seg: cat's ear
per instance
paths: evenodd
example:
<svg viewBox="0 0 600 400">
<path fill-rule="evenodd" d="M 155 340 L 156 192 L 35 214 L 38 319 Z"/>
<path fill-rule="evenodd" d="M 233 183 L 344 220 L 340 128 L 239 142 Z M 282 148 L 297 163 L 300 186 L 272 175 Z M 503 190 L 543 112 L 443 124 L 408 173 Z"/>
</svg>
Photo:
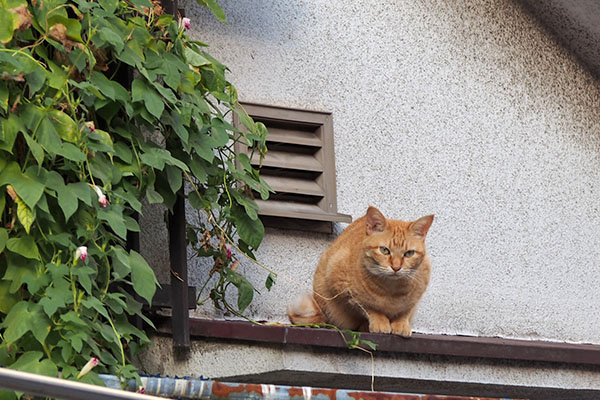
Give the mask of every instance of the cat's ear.
<svg viewBox="0 0 600 400">
<path fill-rule="evenodd" d="M 434 215 L 427 215 L 415 221 L 411 224 L 410 228 L 415 234 L 424 238 L 426 235 L 434 219 Z"/>
<path fill-rule="evenodd" d="M 375 232 L 380 232 L 384 230 L 387 224 L 386 220 L 382 213 L 374 207 L 370 206 L 367 210 L 366 217 L 366 231 L 368 236 Z"/>
</svg>

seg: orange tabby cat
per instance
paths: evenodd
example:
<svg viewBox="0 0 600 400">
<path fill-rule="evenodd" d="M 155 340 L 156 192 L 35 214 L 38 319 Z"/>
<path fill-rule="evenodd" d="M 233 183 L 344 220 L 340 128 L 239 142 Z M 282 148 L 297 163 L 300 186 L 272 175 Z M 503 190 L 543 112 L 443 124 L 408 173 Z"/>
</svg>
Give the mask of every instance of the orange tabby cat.
<svg viewBox="0 0 600 400">
<path fill-rule="evenodd" d="M 365 216 L 350 224 L 323 254 L 320 259 L 314 278 L 314 295 L 305 294 L 288 307 L 289 320 L 295 324 L 307 324 L 330 323 L 342 329 L 365 330 L 367 326 L 370 332 L 392 333 L 407 337 L 412 333 L 410 322 L 417 305 L 429 282 L 430 262 L 427 256 L 424 241 L 433 220 L 433 214 L 411 222 L 387 219 L 375 207 L 369 207 Z"/>
</svg>

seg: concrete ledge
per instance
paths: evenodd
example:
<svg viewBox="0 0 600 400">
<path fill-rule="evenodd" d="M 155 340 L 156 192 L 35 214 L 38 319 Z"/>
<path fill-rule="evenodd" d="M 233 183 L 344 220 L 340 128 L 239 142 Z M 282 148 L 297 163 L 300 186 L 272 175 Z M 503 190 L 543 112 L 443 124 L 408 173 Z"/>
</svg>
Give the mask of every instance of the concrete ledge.
<svg viewBox="0 0 600 400">
<path fill-rule="evenodd" d="M 403 353 L 511 360 L 545 362 L 600 366 L 600 345 L 578 344 L 480 337 L 421 334 L 416 333 L 408 339 L 393 335 L 362 333 L 361 338 L 377 343 L 377 351 Z M 219 339 L 229 339 L 284 344 L 289 344 L 343 348 L 347 347 L 339 332 L 330 329 L 300 328 L 283 325 L 260 325 L 242 321 L 230 321 L 190 318 L 190 332 L 192 336 Z M 170 322 L 168 318 L 157 323 L 158 332 L 170 334 Z"/>
</svg>

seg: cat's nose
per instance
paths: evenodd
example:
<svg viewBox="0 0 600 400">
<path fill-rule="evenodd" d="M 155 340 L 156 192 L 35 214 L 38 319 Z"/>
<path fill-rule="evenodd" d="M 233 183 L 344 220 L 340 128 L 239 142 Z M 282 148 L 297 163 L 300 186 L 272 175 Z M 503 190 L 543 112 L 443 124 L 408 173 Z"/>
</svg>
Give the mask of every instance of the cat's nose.
<svg viewBox="0 0 600 400">
<path fill-rule="evenodd" d="M 392 262 L 391 268 L 392 268 L 394 272 L 398 272 L 401 268 L 402 267 L 401 262 L 394 262 L 396 261 Z"/>
</svg>

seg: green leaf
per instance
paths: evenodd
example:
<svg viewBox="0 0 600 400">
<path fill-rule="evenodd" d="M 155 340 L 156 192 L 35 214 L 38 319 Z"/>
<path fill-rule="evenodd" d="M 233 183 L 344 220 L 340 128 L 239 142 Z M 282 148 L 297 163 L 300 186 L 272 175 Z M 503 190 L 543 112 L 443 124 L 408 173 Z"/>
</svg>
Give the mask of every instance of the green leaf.
<svg viewBox="0 0 600 400">
<path fill-rule="evenodd" d="M 96 271 L 88 266 L 79 266 L 74 268 L 72 272 L 74 276 L 76 276 L 79 278 L 78 281 L 88 294 L 92 294 L 92 280 L 94 279 Z"/>
<path fill-rule="evenodd" d="M 181 117 L 174 111 L 167 115 L 165 119 L 165 123 L 171 126 L 177 135 L 182 141 L 186 146 L 189 139 L 189 133 L 183 124 Z"/>
<path fill-rule="evenodd" d="M 252 220 L 258 220 L 258 213 L 259 209 L 258 205 L 254 201 L 254 200 L 249 197 L 236 189 L 231 189 L 230 192 L 239 204 L 243 206 L 246 213 Z"/>
<path fill-rule="evenodd" d="M 18 254 L 26 258 L 40 260 L 40 255 L 36 244 L 33 237 L 29 236 L 24 236 L 22 237 L 14 237 L 7 240 L 6 244 L 6 248 L 13 253 Z"/>
<path fill-rule="evenodd" d="M 43 272 L 41 273 L 33 273 L 23 276 L 23 280 L 27 285 L 28 290 L 30 294 L 35 295 L 43 287 L 47 287 L 50 282 L 50 278 L 49 274 Z"/>
<path fill-rule="evenodd" d="M 195 191 L 193 191 L 189 193 L 188 198 L 189 205 L 198 210 L 202 210 L 204 207 L 204 203 L 203 201 L 198 195 Z"/>
<path fill-rule="evenodd" d="M 190 139 L 197 154 L 203 159 L 211 163 L 213 162 L 215 156 L 214 154 L 213 147 L 214 142 L 210 136 L 204 133 L 200 133 L 195 135 Z"/>
<path fill-rule="evenodd" d="M 203 184 L 207 181 L 208 176 L 204 166 L 204 162 L 196 158 L 192 158 L 188 163 L 193 175 L 198 181 L 198 183 Z"/>
<path fill-rule="evenodd" d="M 20 289 L 27 279 L 34 276 L 34 270 L 35 266 L 28 262 L 21 259 L 15 257 L 11 257 L 11 262 L 10 262 L 2 279 L 6 281 L 10 281 L 11 285 L 9 288 L 9 293 L 16 293 Z"/>
<path fill-rule="evenodd" d="M 28 234 L 30 233 L 30 229 L 32 225 L 35 220 L 35 212 L 31 209 L 19 198 L 16 199 L 17 207 L 17 216 L 20 222 L 25 229 L 26 233 Z"/>
<path fill-rule="evenodd" d="M 182 180 L 182 173 L 180 169 L 169 164 L 166 168 L 167 176 L 169 185 L 173 193 L 176 193 L 182 186 L 183 181 Z"/>
<path fill-rule="evenodd" d="M 152 188 L 148 188 L 146 191 L 146 196 L 149 204 L 159 204 L 164 202 L 164 198 L 156 191 Z"/>
<path fill-rule="evenodd" d="M 74 214 L 78 207 L 78 200 L 74 193 L 65 185 L 63 188 L 57 191 L 58 197 L 58 203 L 62 210 L 65 217 L 65 221 L 68 221 L 70 217 Z"/>
<path fill-rule="evenodd" d="M 142 256 L 138 253 L 132 250 L 130 253 L 131 279 L 133 287 L 136 293 L 146 300 L 151 306 L 152 299 L 155 293 L 158 282 L 153 271 Z"/>
<path fill-rule="evenodd" d="M 225 272 L 225 276 L 226 280 L 232 283 L 237 288 L 238 292 L 238 311 L 242 314 L 253 299 L 254 292 L 254 288 L 250 282 L 242 275 L 226 267 Z"/>
<path fill-rule="evenodd" d="M 47 316 L 42 312 L 42 307 L 38 304 L 30 304 L 29 308 L 30 314 L 29 324 L 31 332 L 38 342 L 43 345 L 51 329 L 51 323 Z"/>
<path fill-rule="evenodd" d="M 69 160 L 76 162 L 84 162 L 87 158 L 85 154 L 75 145 L 71 143 L 62 143 L 62 145 L 54 150 L 56 154 L 58 154 Z"/>
<path fill-rule="evenodd" d="M 360 339 L 359 342 L 361 344 L 367 345 L 369 347 L 373 350 L 376 350 L 377 344 L 371 341 L 364 339 Z"/>
<path fill-rule="evenodd" d="M 142 7 L 153 7 L 152 3 L 148 0 L 131 0 L 134 5 L 137 6 L 139 10 L 143 10 Z"/>
<path fill-rule="evenodd" d="M 210 64 L 211 63 L 209 60 L 199 53 L 188 47 L 186 47 L 184 51 L 184 54 L 186 59 L 189 64 L 193 66 L 198 67 Z"/>
<path fill-rule="evenodd" d="M 93 190 L 90 185 L 84 182 L 74 182 L 76 183 L 71 183 L 67 185 L 70 192 L 74 194 L 77 198 L 85 203 L 89 206 L 93 205 L 92 204 L 92 195 L 94 196 L 96 195 Z"/>
<path fill-rule="evenodd" d="M 231 214 L 238 231 L 240 238 L 254 249 L 258 248 L 264 236 L 264 227 L 260 219 L 252 220 L 241 207 L 234 207 Z"/>
<path fill-rule="evenodd" d="M 103 304 L 95 297 L 88 297 L 82 301 L 82 304 L 89 309 L 91 309 L 96 310 L 96 311 L 107 319 L 109 319 L 109 316 L 107 311 Z"/>
<path fill-rule="evenodd" d="M 126 277 L 131 272 L 130 259 L 129 255 L 122 247 L 113 246 L 112 251 L 113 254 L 111 256 L 113 268 L 113 274 L 116 275 L 116 279 L 121 279 Z"/>
<path fill-rule="evenodd" d="M 18 28 L 19 24 L 19 19 L 15 12 L 8 12 L 8 7 L 4 6 L 0 8 L 0 42 L 5 44 L 12 40 L 13 32 Z"/>
<path fill-rule="evenodd" d="M 129 97 L 126 91 L 119 83 L 109 80 L 103 73 L 97 72 L 91 76 L 90 80 L 93 85 L 98 88 L 99 91 L 108 98 L 112 100 L 120 99 L 121 100 L 125 100 Z"/>
<path fill-rule="evenodd" d="M 119 0 L 105 0 L 101 2 L 100 3 L 101 7 L 109 14 L 113 14 L 115 11 L 118 5 Z"/>
<path fill-rule="evenodd" d="M 248 172 L 252 172 L 253 168 L 251 164 L 251 161 L 247 154 L 243 153 L 241 153 L 237 155 L 237 159 L 243 168 Z"/>
<path fill-rule="evenodd" d="M 9 292 L 9 287 L 11 286 L 11 282 L 3 280 L 0 283 L 0 313 L 8 314 L 12 307 L 18 302 L 20 297 L 18 294 Z"/>
<path fill-rule="evenodd" d="M 225 14 L 223 10 L 216 1 L 217 0 L 198 0 L 199 3 L 209 8 L 217 18 L 220 22 L 226 23 L 227 22 L 225 16 Z"/>
<path fill-rule="evenodd" d="M 4 334 L 4 339 L 8 344 L 13 343 L 30 330 L 26 322 L 29 317 L 29 313 L 28 309 L 29 303 L 25 301 L 22 301 L 13 306 L 2 323 L 2 326 L 6 327 Z"/>
<path fill-rule="evenodd" d="M 6 113 L 8 109 L 9 91 L 5 82 L 0 82 L 0 109 L 4 111 Z"/>
<path fill-rule="evenodd" d="M 39 165 L 43 164 L 44 158 L 44 151 L 41 145 L 36 142 L 30 135 L 24 132 L 22 132 L 31 153 Z"/>
<path fill-rule="evenodd" d="M 123 216 L 122 212 L 122 208 L 115 206 L 108 208 L 101 208 L 98 213 L 98 217 L 102 220 L 107 222 L 113 231 L 119 236 L 125 240 L 127 235 L 127 230 Z"/>
<path fill-rule="evenodd" d="M 35 63 L 35 68 L 29 73 L 24 75 L 29 87 L 29 95 L 32 96 L 40 90 L 43 86 L 46 79 L 46 70 L 42 67 L 38 65 L 40 64 Z"/>
<path fill-rule="evenodd" d="M 124 47 L 124 42 L 120 35 L 111 29 L 107 27 L 102 27 L 98 33 L 100 38 L 105 41 L 111 44 L 117 53 L 121 53 Z"/>
<path fill-rule="evenodd" d="M 158 119 L 160 118 L 164 109 L 164 103 L 159 95 L 152 87 L 148 86 L 144 80 L 138 78 L 133 81 L 132 86 L 132 99 L 134 102 L 138 101 L 142 101 L 149 113 Z"/>
<path fill-rule="evenodd" d="M 269 292 L 272 286 L 275 282 L 276 275 L 272 274 L 274 273 L 269 273 L 269 275 L 268 275 L 265 283 L 265 287 L 266 287 Z"/>
<path fill-rule="evenodd" d="M 54 126 L 60 137 L 65 141 L 73 143 L 77 143 L 80 137 L 80 135 L 77 124 L 71 117 L 62 111 L 56 110 L 52 110 L 50 113 L 51 118 L 54 123 Z"/>
<path fill-rule="evenodd" d="M 22 122 L 21 118 L 14 113 L 10 113 L 7 119 L 1 120 L 0 141 L 0 150 L 5 150 L 12 153 L 12 149 L 15 141 L 19 132 L 23 131 L 25 129 Z"/>
<path fill-rule="evenodd" d="M 39 362 L 42 352 L 29 352 L 23 355 L 12 365 L 9 368 L 31 373 L 53 377 L 57 377 L 58 373 L 58 369 L 56 365 L 49 359 L 44 359 Z M 36 353 L 36 356 L 30 361 L 26 363 L 22 362 L 24 357 L 30 353 Z M 39 353 L 40 355 L 38 358 L 37 354 Z"/>
<path fill-rule="evenodd" d="M 30 304 L 22 300 L 12 308 L 6 317 L 2 324 L 6 329 L 4 335 L 4 340 L 9 343 L 13 343 L 23 336 L 27 332 L 31 331 L 37 341 L 43 345 L 51 327 L 49 319 L 41 312 L 41 307 L 37 304 Z"/>
<path fill-rule="evenodd" d="M 42 196 L 44 189 L 44 185 L 38 181 L 32 178 L 31 174 L 23 174 L 20 169 L 19 165 L 12 161 L 0 174 L 0 186 L 8 184 L 12 185 L 18 195 L 25 203 L 29 208 L 33 208 Z"/>
<path fill-rule="evenodd" d="M 52 72 L 48 76 L 48 84 L 51 88 L 60 89 L 64 86 L 68 78 L 66 73 L 62 67 L 62 66 L 57 64 L 50 60 L 48 60 L 48 64 Z"/>
<path fill-rule="evenodd" d="M 214 141 L 214 147 L 220 147 L 224 146 L 230 141 L 230 137 L 225 128 L 225 123 L 221 120 L 215 117 L 212 121 L 211 135 Z"/>
<path fill-rule="evenodd" d="M 55 271 L 50 271 L 54 278 L 54 286 L 47 288 L 46 293 L 47 296 L 42 298 L 39 303 L 48 317 L 52 317 L 58 309 L 73 303 L 73 295 L 67 282 L 60 277 L 57 277 L 59 271 L 63 272 L 66 268 L 68 274 L 68 268 L 63 265 L 63 268 L 55 267 Z"/>
<path fill-rule="evenodd" d="M 106 97 L 100 92 L 99 88 L 90 82 L 86 81 L 78 82 L 70 80 L 70 84 L 81 90 L 81 94 L 82 93 L 90 94 L 96 98 L 96 102 L 95 104 L 97 108 L 100 108 L 98 100 L 106 100 Z M 93 81 L 95 76 L 99 74 L 94 74 L 91 79 Z"/>
<path fill-rule="evenodd" d="M 140 155 L 140 159 L 143 163 L 159 170 L 163 170 L 165 164 L 173 165 L 184 171 L 190 171 L 186 164 L 175 158 L 171 154 L 168 150 L 160 148 L 154 147 L 147 149 L 144 153 Z"/>
<path fill-rule="evenodd" d="M 58 308 L 64 307 L 66 304 L 65 302 L 61 301 L 61 299 L 57 297 L 49 298 L 51 297 L 45 297 L 40 300 L 39 304 L 43 307 L 44 312 L 50 317 L 52 317 Z"/>
<path fill-rule="evenodd" d="M 6 245 L 9 235 L 7 230 L 3 228 L 0 228 L 0 253 L 2 253 Z"/>
<path fill-rule="evenodd" d="M 56 154 L 61 147 L 62 147 L 62 143 L 54 125 L 48 117 L 44 117 L 41 122 L 37 134 L 37 138 L 39 143 L 48 153 L 52 154 Z"/>
<path fill-rule="evenodd" d="M 63 24 L 66 28 L 66 34 L 69 39 L 82 43 L 81 32 L 81 23 L 76 19 L 66 17 L 58 14 L 54 14 L 48 18 L 48 25 L 51 27 L 57 24 Z"/>
<path fill-rule="evenodd" d="M 70 323 L 76 326 L 79 326 L 85 328 L 89 325 L 79 317 L 75 311 L 68 311 L 68 312 L 60 316 L 60 319 L 64 321 L 65 322 Z"/>
</svg>

